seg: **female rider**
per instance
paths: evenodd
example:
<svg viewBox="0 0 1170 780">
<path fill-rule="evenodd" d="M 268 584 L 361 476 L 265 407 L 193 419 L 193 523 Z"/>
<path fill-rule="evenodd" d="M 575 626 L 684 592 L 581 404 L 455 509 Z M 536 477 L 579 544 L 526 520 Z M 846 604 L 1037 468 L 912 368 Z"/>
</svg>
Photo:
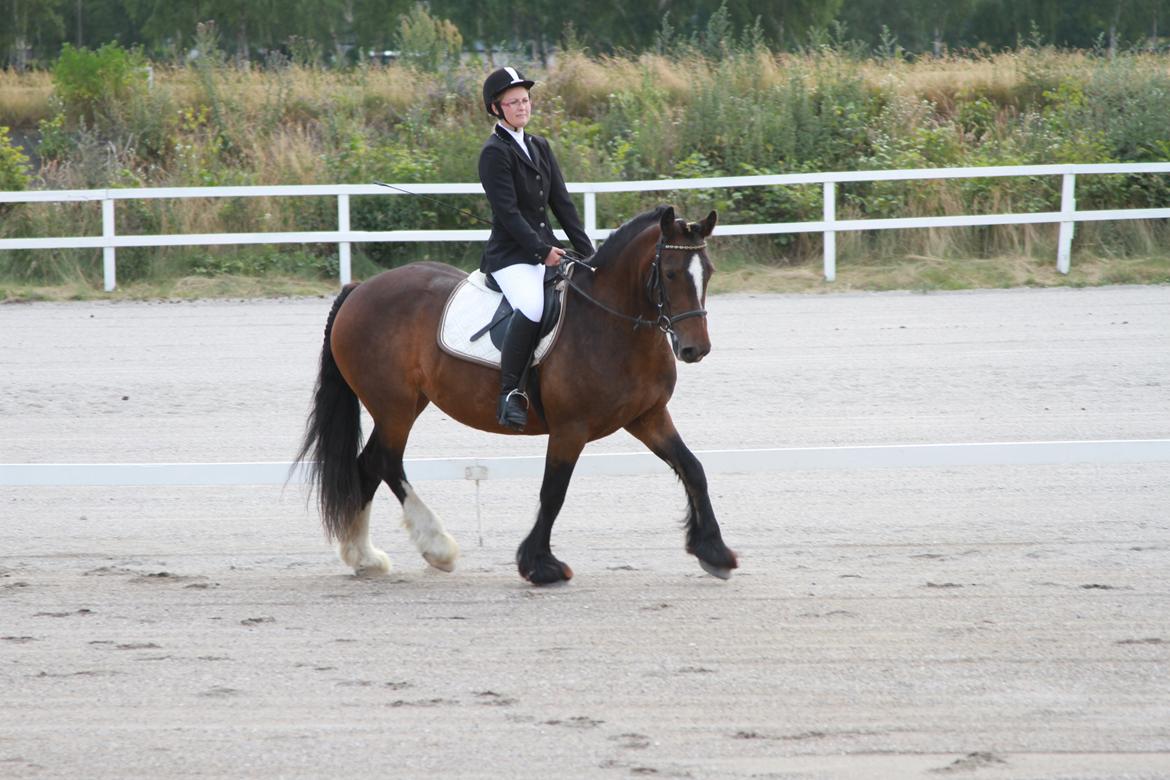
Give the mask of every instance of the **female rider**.
<svg viewBox="0 0 1170 780">
<path fill-rule="evenodd" d="M 522 431 L 527 421 L 528 398 L 518 387 L 538 339 L 543 307 L 544 267 L 558 265 L 565 254 L 549 225 L 549 206 L 581 257 L 591 256 L 594 250 L 566 188 L 564 179 L 547 140 L 524 131 L 531 117 L 530 90 L 534 83 L 510 66 L 493 71 L 482 85 L 485 110 L 498 121 L 481 150 L 478 164 L 479 176 L 492 210 L 492 231 L 482 256 L 480 269 L 494 280 L 514 310 L 501 349 L 501 390 L 496 413 L 500 425 Z"/>
</svg>

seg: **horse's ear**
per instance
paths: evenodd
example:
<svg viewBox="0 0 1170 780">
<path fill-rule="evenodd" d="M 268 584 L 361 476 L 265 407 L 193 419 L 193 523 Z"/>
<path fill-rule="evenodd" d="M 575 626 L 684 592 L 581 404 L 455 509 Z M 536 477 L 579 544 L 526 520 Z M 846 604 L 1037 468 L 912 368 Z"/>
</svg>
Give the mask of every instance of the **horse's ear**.
<svg viewBox="0 0 1170 780">
<path fill-rule="evenodd" d="M 666 206 L 660 219 L 661 234 L 665 238 L 673 236 L 676 231 L 676 227 L 675 223 L 676 217 L 673 206 Z"/>
<path fill-rule="evenodd" d="M 717 214 L 715 210 L 712 210 L 709 214 L 706 219 L 701 225 L 701 231 L 704 238 L 711 235 L 715 227 L 717 220 Z"/>
</svg>

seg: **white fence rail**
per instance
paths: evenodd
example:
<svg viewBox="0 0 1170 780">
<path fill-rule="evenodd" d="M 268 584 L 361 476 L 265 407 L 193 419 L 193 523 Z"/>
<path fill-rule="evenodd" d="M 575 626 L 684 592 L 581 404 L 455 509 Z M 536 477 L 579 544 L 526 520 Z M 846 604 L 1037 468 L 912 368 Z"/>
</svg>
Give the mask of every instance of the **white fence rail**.
<svg viewBox="0 0 1170 780">
<path fill-rule="evenodd" d="M 1012 466 L 1170 462 L 1170 439 L 1110 440 L 895 445 L 696 451 L 707 473 L 745 474 L 813 470 L 852 470 L 882 468 L 939 468 L 1004 465 Z M 276 462 L 244 463 L 0 464 L 0 487 L 34 486 L 233 485 L 297 484 L 305 481 L 302 469 L 290 471 L 292 464 Z M 411 481 L 513 479 L 542 477 L 544 456 L 484 457 L 406 459 L 405 469 Z M 651 453 L 591 453 L 583 455 L 574 471 L 574 476 L 627 476 L 669 473 L 669 467 Z"/>
<path fill-rule="evenodd" d="M 1078 211 L 1075 192 L 1077 176 L 1121 174 L 1170 174 L 1170 163 L 1117 164 L 1056 165 L 845 172 L 568 184 L 569 192 L 583 194 L 585 231 L 594 239 L 605 238 L 612 230 L 597 226 L 597 194 L 772 186 L 820 185 L 823 189 L 823 218 L 819 221 L 780 223 L 738 224 L 720 223 L 719 236 L 806 233 L 824 234 L 824 276 L 829 282 L 836 278 L 836 233 L 850 231 L 1059 223 L 1057 269 L 1068 274 L 1076 222 L 1157 219 L 1170 219 L 1170 208 Z M 66 248 L 102 248 L 105 289 L 110 292 L 116 287 L 116 249 L 123 247 L 206 246 L 210 245 L 330 243 L 338 245 L 341 284 L 351 281 L 351 244 L 363 242 L 413 242 L 486 241 L 488 230 L 411 230 L 355 231 L 350 228 L 350 197 L 371 195 L 409 197 L 403 193 L 374 185 L 310 185 L 298 186 L 206 187 L 9 192 L 0 192 L 0 203 L 101 201 L 103 230 L 101 236 L 80 236 L 0 239 L 0 250 L 24 250 Z M 929 217 L 842 220 L 837 218 L 837 185 L 860 182 L 1051 176 L 1062 177 L 1060 211 Z M 324 196 L 337 198 L 337 231 L 143 235 L 117 235 L 114 204 L 120 200 L 203 198 L 302 197 Z M 428 196 L 482 194 L 480 184 L 405 184 L 410 192 Z"/>
</svg>

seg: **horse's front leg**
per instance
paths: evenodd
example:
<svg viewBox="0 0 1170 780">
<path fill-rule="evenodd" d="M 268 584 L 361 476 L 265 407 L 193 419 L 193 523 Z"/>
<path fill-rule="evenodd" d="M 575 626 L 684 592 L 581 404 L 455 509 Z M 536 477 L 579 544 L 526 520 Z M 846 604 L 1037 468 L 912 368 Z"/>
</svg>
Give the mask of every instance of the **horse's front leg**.
<svg viewBox="0 0 1170 780">
<path fill-rule="evenodd" d="M 572 474 L 585 442 L 584 437 L 568 437 L 556 434 L 550 434 L 540 495 L 540 504 L 535 525 L 517 550 L 516 559 L 520 575 L 534 584 L 548 584 L 571 579 L 573 575 L 571 568 L 556 558 L 551 551 L 551 530 L 562 506 Z"/>
<path fill-rule="evenodd" d="M 689 450 L 678 433 L 666 408 L 661 407 L 642 416 L 625 428 L 642 442 L 654 453 L 670 465 L 684 485 L 688 500 L 688 515 L 686 519 L 686 550 L 697 557 L 703 569 L 714 576 L 727 580 L 738 565 L 736 554 L 725 545 L 710 500 L 705 472 L 697 457 Z"/>
</svg>

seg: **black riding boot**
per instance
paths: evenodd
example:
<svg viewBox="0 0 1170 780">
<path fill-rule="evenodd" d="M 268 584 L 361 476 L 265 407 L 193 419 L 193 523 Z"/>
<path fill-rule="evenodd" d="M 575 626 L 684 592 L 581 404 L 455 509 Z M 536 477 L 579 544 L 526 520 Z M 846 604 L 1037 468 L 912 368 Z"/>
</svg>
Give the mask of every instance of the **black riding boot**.
<svg viewBox="0 0 1170 780">
<path fill-rule="evenodd" d="M 497 419 L 500 424 L 515 430 L 522 430 L 527 422 L 528 397 L 519 388 L 523 376 L 528 366 L 538 339 L 540 324 L 530 320 L 517 310 L 511 316 L 501 349 L 501 391 L 497 408 Z"/>
</svg>

